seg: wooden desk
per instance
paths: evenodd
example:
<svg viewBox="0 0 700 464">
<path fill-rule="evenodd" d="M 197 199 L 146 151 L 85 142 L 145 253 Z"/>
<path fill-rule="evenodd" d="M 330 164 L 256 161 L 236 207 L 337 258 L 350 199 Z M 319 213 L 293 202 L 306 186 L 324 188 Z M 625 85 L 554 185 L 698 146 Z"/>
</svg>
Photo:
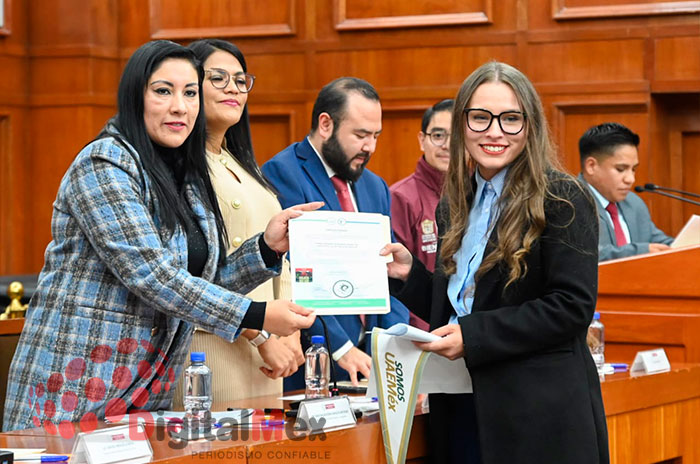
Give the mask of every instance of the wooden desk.
<svg viewBox="0 0 700 464">
<path fill-rule="evenodd" d="M 189 442 L 185 448 L 178 449 L 165 433 L 162 427 L 157 429 L 150 439 L 154 454 L 153 462 L 166 463 L 233 463 L 322 464 L 343 462 L 386 463 L 378 413 L 359 419 L 356 427 L 315 436 L 311 439 L 292 432 L 293 421 L 285 426 L 273 427 L 242 432 L 233 439 Z M 49 452 L 70 454 L 75 438 L 65 439 L 49 434 L 42 428 L 0 433 L 0 447 L 13 448 L 46 448 Z M 417 410 L 406 462 L 420 463 L 427 454 L 424 436 L 428 417 Z M 214 410 L 223 410 L 227 407 L 270 408 L 282 408 L 288 405 L 271 396 L 251 399 L 224 405 L 215 405 Z M 78 435 L 79 428 L 74 425 L 72 436 Z M 99 428 L 109 427 L 102 423 Z"/>
<path fill-rule="evenodd" d="M 700 364 L 674 364 L 671 372 L 639 377 L 630 377 L 629 373 L 615 374 L 607 377 L 601 384 L 608 426 L 611 462 L 621 464 L 641 464 L 654 463 L 675 464 L 700 464 Z"/>
<path fill-rule="evenodd" d="M 605 326 L 606 358 L 609 362 L 630 362 L 638 351 L 663 347 L 671 362 L 700 363 L 700 283 L 698 279 L 700 272 L 700 245 L 657 253 L 630 257 L 600 263 L 597 309 L 601 314 L 601 321 Z"/>
<path fill-rule="evenodd" d="M 25 318 L 0 320 L 0 430 L 2 430 L 2 426 L 4 407 L 9 368 L 24 325 Z M 4 306 L 0 306 L 0 312 L 4 311 Z"/>
<path fill-rule="evenodd" d="M 674 364 L 672 372 L 631 378 L 628 372 L 608 376 L 601 385 L 608 420 L 611 460 L 615 464 L 700 464 L 700 364 Z M 361 418 L 355 428 L 327 433 L 324 439 L 295 440 L 293 434 L 287 436 L 283 427 L 250 433 L 245 439 L 189 442 L 183 449 L 174 449 L 167 438 L 151 437 L 155 463 L 195 463 L 214 462 L 296 464 L 322 464 L 344 462 L 385 463 L 385 457 L 378 414 Z M 48 435 L 42 428 L 0 434 L 0 447 L 46 447 L 50 452 L 69 453 L 74 441 Z M 423 462 L 427 452 L 424 436 L 427 425 L 427 416 L 419 413 L 415 418 L 408 453 L 409 463 Z M 228 406 L 264 407 L 279 408 L 284 405 L 273 397 L 261 397 L 215 408 L 220 410 Z"/>
</svg>

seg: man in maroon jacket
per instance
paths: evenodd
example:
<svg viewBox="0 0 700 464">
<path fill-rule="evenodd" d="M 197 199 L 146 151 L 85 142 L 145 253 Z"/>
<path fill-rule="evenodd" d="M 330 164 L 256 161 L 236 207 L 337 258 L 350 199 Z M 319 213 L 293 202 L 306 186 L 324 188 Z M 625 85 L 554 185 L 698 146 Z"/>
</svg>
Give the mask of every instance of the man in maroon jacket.
<svg viewBox="0 0 700 464">
<path fill-rule="evenodd" d="M 430 271 L 434 271 L 437 246 L 438 234 L 435 218 L 435 212 L 440 196 L 445 174 L 449 164 L 449 143 L 454 100 L 446 99 L 427 109 L 423 115 L 421 130 L 418 134 L 419 144 L 423 154 L 418 163 L 414 173 L 391 186 L 391 209 L 392 227 L 397 240 L 405 245 Z M 429 325 L 411 313 L 410 324 L 427 331 Z"/>
</svg>

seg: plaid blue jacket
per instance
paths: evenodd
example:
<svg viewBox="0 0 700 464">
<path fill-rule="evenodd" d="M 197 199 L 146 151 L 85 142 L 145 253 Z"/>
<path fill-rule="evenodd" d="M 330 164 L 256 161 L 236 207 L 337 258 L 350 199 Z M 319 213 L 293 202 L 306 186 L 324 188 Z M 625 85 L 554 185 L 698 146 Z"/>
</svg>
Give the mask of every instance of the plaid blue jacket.
<svg viewBox="0 0 700 464">
<path fill-rule="evenodd" d="M 214 218 L 191 187 L 186 192 L 186 197 L 208 242 L 208 257 L 201 279 L 187 272 L 187 239 L 181 228 L 170 237 L 159 224 L 156 201 L 147 176 L 135 151 L 128 150 L 111 137 L 92 142 L 80 152 L 63 178 L 53 207 L 52 240 L 45 253 L 45 262 L 10 369 L 4 417 L 4 430 L 12 430 L 40 426 L 50 429 L 62 421 L 89 421 L 133 409 L 155 410 L 170 407 L 175 381 L 182 369 L 195 324 L 230 341 L 237 337 L 240 323 L 251 301 L 243 295 L 280 271 L 266 267 L 260 255 L 257 236 L 250 238 L 219 266 L 219 243 Z"/>
</svg>

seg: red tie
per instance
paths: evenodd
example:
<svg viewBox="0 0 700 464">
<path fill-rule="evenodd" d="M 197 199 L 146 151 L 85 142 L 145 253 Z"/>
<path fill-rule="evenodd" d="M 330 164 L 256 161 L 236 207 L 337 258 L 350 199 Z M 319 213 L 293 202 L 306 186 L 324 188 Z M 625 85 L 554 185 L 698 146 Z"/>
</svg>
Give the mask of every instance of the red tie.
<svg viewBox="0 0 700 464">
<path fill-rule="evenodd" d="M 331 179 L 337 194 L 342 211 L 351 212 L 355 211 L 350 194 L 347 182 L 336 175 L 333 175 Z"/>
<path fill-rule="evenodd" d="M 628 243 L 619 220 L 619 216 L 618 209 L 615 203 L 610 202 L 606 208 L 611 217 L 613 223 L 614 229 L 617 245 L 619 247 L 626 245 Z"/>
<path fill-rule="evenodd" d="M 337 194 L 342 211 L 351 212 L 355 212 L 355 210 L 350 193 L 347 182 L 336 175 L 333 175 L 331 179 Z M 365 323 L 365 315 L 360 313 L 359 317 L 362 324 L 364 331 Z"/>
</svg>

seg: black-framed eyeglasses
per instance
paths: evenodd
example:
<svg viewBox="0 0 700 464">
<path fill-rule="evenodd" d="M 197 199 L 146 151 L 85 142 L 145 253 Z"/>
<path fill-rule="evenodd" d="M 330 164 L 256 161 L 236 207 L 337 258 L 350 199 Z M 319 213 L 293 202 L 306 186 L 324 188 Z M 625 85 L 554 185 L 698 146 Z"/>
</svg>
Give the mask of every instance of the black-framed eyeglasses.
<svg viewBox="0 0 700 464">
<path fill-rule="evenodd" d="M 230 73 L 225 70 L 216 68 L 213 68 L 205 71 L 208 79 L 215 88 L 220 89 L 224 89 L 228 85 L 232 78 L 237 90 L 243 93 L 247 93 L 251 91 L 253 87 L 255 79 L 254 75 L 242 72 L 236 73 L 232 77 Z"/>
<path fill-rule="evenodd" d="M 449 139 L 450 133 L 443 130 L 432 130 L 434 131 L 429 133 L 427 132 L 425 133 L 429 138 L 433 145 L 440 147 L 444 146 Z"/>
<path fill-rule="evenodd" d="M 467 125 L 473 132 L 483 132 L 489 129 L 494 119 L 497 119 L 500 128 L 505 134 L 514 135 L 518 134 L 523 130 L 526 117 L 526 113 L 515 111 L 508 111 L 495 115 L 486 109 L 476 108 L 469 108 L 465 110 Z"/>
</svg>

